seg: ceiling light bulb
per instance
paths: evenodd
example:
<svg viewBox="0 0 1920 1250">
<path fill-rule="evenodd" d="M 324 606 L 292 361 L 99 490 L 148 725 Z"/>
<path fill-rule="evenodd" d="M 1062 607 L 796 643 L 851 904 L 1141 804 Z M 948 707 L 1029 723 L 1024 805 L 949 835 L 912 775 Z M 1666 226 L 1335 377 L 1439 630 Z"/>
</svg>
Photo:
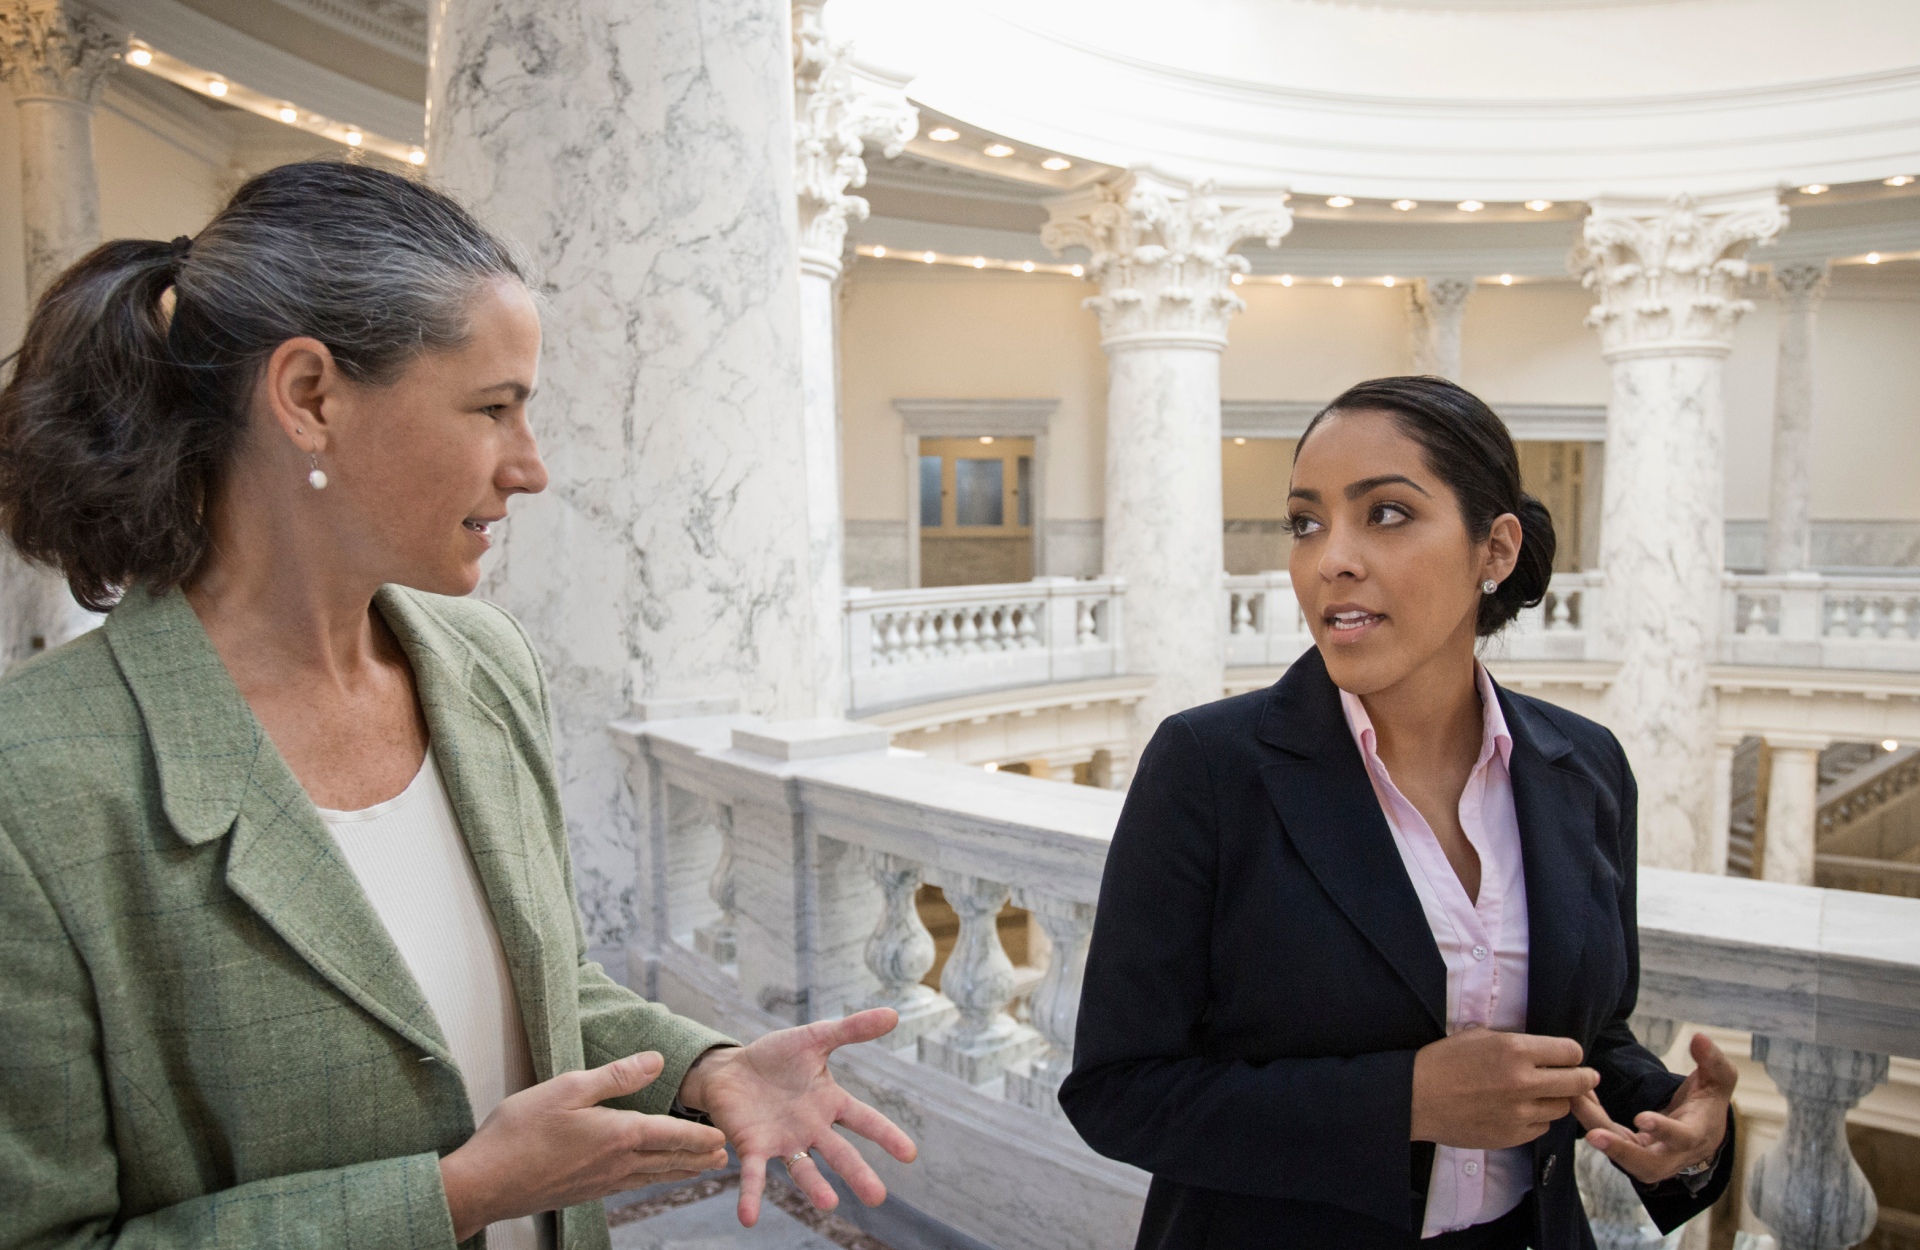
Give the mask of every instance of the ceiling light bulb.
<svg viewBox="0 0 1920 1250">
<path fill-rule="evenodd" d="M 419 149 L 413 149 L 409 154 L 408 158 L 410 163 L 416 166 L 423 165 L 427 158 L 425 152 Z"/>
<path fill-rule="evenodd" d="M 1326 205 L 1331 208 L 1344 208 L 1352 205 L 1354 202 L 1352 198 L 1342 195 L 1330 197 L 1326 200 Z"/>
<path fill-rule="evenodd" d="M 1292 274 L 1283 274 L 1280 280 L 1282 285 L 1286 287 L 1293 285 L 1294 280 Z"/>
<path fill-rule="evenodd" d="M 1554 206 L 1553 202 L 1548 200 L 1540 199 L 1534 199 L 1526 202 L 1525 207 L 1531 211 L 1538 212 L 1542 212 Z"/>
<path fill-rule="evenodd" d="M 1502 274 L 1499 278 L 1500 283 L 1504 286 L 1512 286 L 1514 279 L 1512 274 Z"/>
<path fill-rule="evenodd" d="M 1064 158 L 1056 156 L 1047 159 L 1041 162 L 1043 168 L 1052 171 L 1063 171 L 1071 167 L 1071 162 Z"/>
<path fill-rule="evenodd" d="M 960 137 L 958 131 L 951 128 L 942 126 L 928 132 L 928 138 L 934 141 L 943 142 L 948 142 L 956 140 Z"/>
<path fill-rule="evenodd" d="M 1025 261 L 1021 267 L 1023 272 L 1030 273 L 1034 272 L 1036 267 L 1033 261 Z"/>
<path fill-rule="evenodd" d="M 993 436 L 980 436 L 979 441 L 984 445 L 988 445 L 992 444 L 994 440 Z"/>
<path fill-rule="evenodd" d="M 984 257 L 976 256 L 972 262 L 973 267 L 977 269 L 982 269 L 986 266 L 986 261 Z"/>
<path fill-rule="evenodd" d="M 150 65 L 154 59 L 151 51 L 145 48 L 136 47 L 129 50 L 125 57 L 130 64 L 142 67 Z"/>
<path fill-rule="evenodd" d="M 1884 750 L 1891 753 L 1898 750 L 1900 743 L 1894 739 L 1887 739 L 1882 741 L 1881 745 Z"/>
<path fill-rule="evenodd" d="M 1913 175 L 1895 175 L 1884 180 L 1884 185 L 1891 187 L 1904 187 L 1916 181 Z"/>
<path fill-rule="evenodd" d="M 888 252 L 883 245 L 875 245 L 872 250 L 872 255 L 876 258 L 884 258 Z"/>
<path fill-rule="evenodd" d="M 983 149 L 984 153 L 991 157 L 1002 158 L 1013 154 L 1014 149 L 1008 145 L 996 143 L 990 145 Z"/>
<path fill-rule="evenodd" d="M 996 762 L 988 762 L 983 765 L 984 771 L 991 772 L 997 771 L 999 766 Z"/>
<path fill-rule="evenodd" d="M 1070 271 L 1072 275 L 1077 278 L 1084 276 L 1084 266 L 1077 264 L 1072 266 Z"/>
<path fill-rule="evenodd" d="M 1244 275 L 1237 273 L 1231 274 L 1231 283 L 1235 285 L 1239 285 L 1243 284 L 1245 280 Z"/>
<path fill-rule="evenodd" d="M 349 130 L 345 136 L 345 142 L 350 146 L 357 147 L 361 145 L 363 141 L 363 137 L 362 133 L 356 130 Z"/>
<path fill-rule="evenodd" d="M 1383 284 L 1385 287 L 1392 288 L 1395 284 L 1395 279 L 1392 275 L 1388 275 L 1383 278 Z"/>
<path fill-rule="evenodd" d="M 935 263 L 936 253 L 929 251 L 923 254 L 923 259 L 924 263 L 931 264 Z"/>
<path fill-rule="evenodd" d="M 298 118 L 298 114 L 297 110 L 291 107 L 283 107 L 278 112 L 279 119 L 284 123 L 293 124 L 297 122 Z"/>
<path fill-rule="evenodd" d="M 1337 288 L 1344 286 L 1344 278 L 1340 276 L 1334 276 L 1331 280 L 1331 285 Z"/>
<path fill-rule="evenodd" d="M 1418 202 L 1410 199 L 1400 199 L 1392 202 L 1391 207 L 1396 210 L 1404 212 L 1410 211 L 1418 206 Z"/>
<path fill-rule="evenodd" d="M 1865 259 L 1867 264 L 1876 265 L 1880 263 L 1881 259 L 1881 255 L 1876 252 L 1869 252 Z"/>
<path fill-rule="evenodd" d="M 1233 441 L 1235 445 L 1245 445 L 1247 441 L 1245 437 L 1235 437 Z"/>
<path fill-rule="evenodd" d="M 221 80 L 216 79 L 208 81 L 207 92 L 217 98 L 223 98 L 228 94 L 229 85 Z"/>
<path fill-rule="evenodd" d="M 1818 195 L 1826 192 L 1830 189 L 1828 185 L 1815 183 L 1799 187 L 1798 189 L 1801 194 L 1812 195 Z"/>
<path fill-rule="evenodd" d="M 1475 200 L 1465 200 L 1458 203 L 1456 206 L 1459 211 L 1471 213 L 1481 211 L 1485 206 L 1482 202 Z"/>
</svg>

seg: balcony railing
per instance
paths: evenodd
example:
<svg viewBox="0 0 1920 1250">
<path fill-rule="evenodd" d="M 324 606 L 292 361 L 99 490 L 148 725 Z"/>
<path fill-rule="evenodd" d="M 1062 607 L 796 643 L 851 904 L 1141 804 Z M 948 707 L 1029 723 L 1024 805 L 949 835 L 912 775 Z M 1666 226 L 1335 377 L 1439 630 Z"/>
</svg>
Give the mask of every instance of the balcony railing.
<svg viewBox="0 0 1920 1250">
<path fill-rule="evenodd" d="M 947 1223 L 1006 1250 L 1089 1250 L 1130 1242 L 1146 1188 L 1143 1174 L 1092 1154 L 1061 1119 L 1054 1095 L 1071 1062 L 1081 979 L 1105 855 L 1123 798 L 1112 792 L 985 772 L 885 747 L 885 732 L 847 722 L 765 723 L 743 716 L 616 722 L 643 822 L 637 895 L 642 924 L 628 966 L 634 986 L 739 1036 L 878 1004 L 900 1011 L 899 1031 L 836 1060 L 840 1077 L 859 1095 L 908 1124 L 923 1146 L 912 1169 L 874 1159 L 893 1192 Z M 1657 1047 L 1682 1021 L 1744 1029 L 1789 1106 L 1780 1144 L 1749 1167 L 1748 1195 L 1785 1250 L 1855 1245 L 1874 1225 L 1874 1199 L 1839 1130 L 1847 1109 L 1888 1077 L 1889 1055 L 1920 1056 L 1920 901 L 1647 869 L 1641 872 L 1642 1034 Z M 1032 911 L 1052 947 L 1025 1023 L 1009 1013 L 1017 982 L 994 919 L 1008 901 Z M 935 951 L 912 900 L 922 882 L 941 886 L 960 918 L 959 938 L 936 987 L 923 984 Z M 1589 1199 L 1632 1220 L 1632 1191 Z"/>
</svg>

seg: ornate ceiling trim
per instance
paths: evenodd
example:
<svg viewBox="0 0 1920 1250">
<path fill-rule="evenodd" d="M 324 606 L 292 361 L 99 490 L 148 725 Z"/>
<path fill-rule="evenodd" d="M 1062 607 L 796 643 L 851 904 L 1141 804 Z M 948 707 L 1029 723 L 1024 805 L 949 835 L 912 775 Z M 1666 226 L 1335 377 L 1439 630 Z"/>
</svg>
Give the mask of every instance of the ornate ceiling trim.
<svg viewBox="0 0 1920 1250">
<path fill-rule="evenodd" d="M 425 6 L 410 0 L 273 0 L 278 4 L 341 32 L 425 65 L 428 49 L 428 20 Z"/>
</svg>

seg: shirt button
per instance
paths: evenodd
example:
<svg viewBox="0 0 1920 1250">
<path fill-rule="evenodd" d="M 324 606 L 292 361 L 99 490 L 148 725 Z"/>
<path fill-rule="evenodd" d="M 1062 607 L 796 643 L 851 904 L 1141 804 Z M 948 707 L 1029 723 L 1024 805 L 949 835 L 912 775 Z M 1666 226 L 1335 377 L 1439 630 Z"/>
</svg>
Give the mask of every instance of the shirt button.
<svg viewBox="0 0 1920 1250">
<path fill-rule="evenodd" d="M 1475 1161 L 1468 1161 L 1463 1166 L 1463 1170 L 1467 1176 L 1478 1176 L 1480 1169 L 1480 1164 Z"/>
<path fill-rule="evenodd" d="M 1475 945 L 1472 949 L 1471 953 L 1476 960 L 1485 960 L 1488 955 L 1488 948 L 1483 945 Z"/>
</svg>

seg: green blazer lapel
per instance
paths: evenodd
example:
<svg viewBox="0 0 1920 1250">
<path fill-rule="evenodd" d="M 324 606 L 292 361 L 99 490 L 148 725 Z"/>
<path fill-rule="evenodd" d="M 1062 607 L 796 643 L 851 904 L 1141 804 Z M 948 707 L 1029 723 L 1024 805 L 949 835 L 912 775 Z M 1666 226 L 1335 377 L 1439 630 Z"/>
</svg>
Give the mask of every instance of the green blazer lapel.
<svg viewBox="0 0 1920 1250">
<path fill-rule="evenodd" d="M 431 748 L 484 889 L 504 953 L 539 1081 L 549 1079 L 556 1073 L 551 995 L 553 987 L 547 936 L 538 922 L 553 900 L 542 897 L 542 882 L 551 882 L 557 864 L 537 873 L 529 858 L 543 854 L 547 840 L 529 834 L 546 823 L 508 725 L 486 700 L 488 693 L 504 698 L 509 685 L 471 644 L 447 626 L 426 606 L 397 587 L 384 587 L 375 602 L 408 656 L 431 737 Z"/>
<path fill-rule="evenodd" d="M 135 586 L 107 619 L 108 643 L 142 713 L 158 769 L 164 810 L 182 841 L 195 846 L 228 836 L 226 885 L 308 964 L 362 1008 L 419 1047 L 446 1062 L 452 1058 L 426 1000 L 307 795 L 255 718 L 182 593 L 154 597 Z"/>
</svg>

